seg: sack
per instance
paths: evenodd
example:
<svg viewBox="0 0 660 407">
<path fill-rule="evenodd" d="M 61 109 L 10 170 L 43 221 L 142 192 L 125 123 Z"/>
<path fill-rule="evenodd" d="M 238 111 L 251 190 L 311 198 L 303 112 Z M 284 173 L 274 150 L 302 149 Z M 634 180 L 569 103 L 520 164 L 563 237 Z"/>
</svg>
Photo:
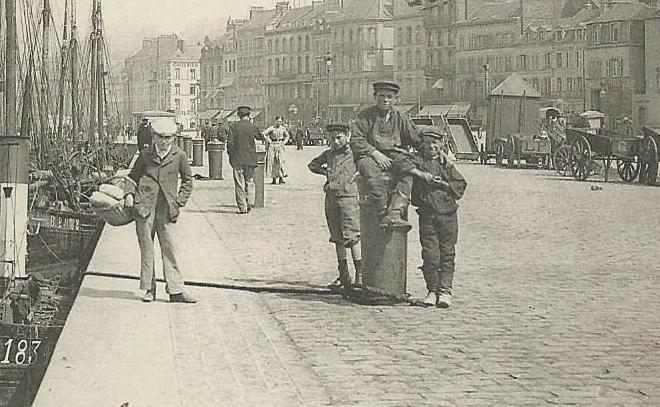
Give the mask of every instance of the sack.
<svg viewBox="0 0 660 407">
<path fill-rule="evenodd" d="M 120 201 L 102 192 L 98 191 L 94 191 L 89 199 L 90 203 L 92 204 L 94 208 L 109 208 L 117 204 Z"/>
<path fill-rule="evenodd" d="M 109 184 L 101 184 L 99 187 L 99 192 L 101 192 L 117 200 L 120 200 L 124 198 L 125 191 L 120 187 L 115 185 Z"/>
</svg>

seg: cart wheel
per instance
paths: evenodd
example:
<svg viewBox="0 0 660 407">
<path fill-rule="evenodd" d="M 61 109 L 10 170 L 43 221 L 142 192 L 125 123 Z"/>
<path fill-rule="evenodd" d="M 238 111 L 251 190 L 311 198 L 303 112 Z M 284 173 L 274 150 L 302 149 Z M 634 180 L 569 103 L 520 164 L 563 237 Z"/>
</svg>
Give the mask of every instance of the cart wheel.
<svg viewBox="0 0 660 407">
<path fill-rule="evenodd" d="M 557 173 L 565 177 L 570 168 L 570 156 L 571 148 L 567 145 L 562 144 L 555 152 L 553 157 L 555 169 Z"/>
<path fill-rule="evenodd" d="M 640 165 L 639 180 L 640 183 L 645 183 L 649 185 L 654 185 L 657 179 L 658 171 L 658 149 L 654 137 L 646 136 L 642 142 L 639 158 Z"/>
<path fill-rule="evenodd" d="M 508 138 L 508 142 L 509 146 L 507 158 L 507 167 L 512 168 L 515 164 L 515 139 L 513 135 L 509 135 Z"/>
<path fill-rule="evenodd" d="M 588 141 L 585 137 L 581 135 L 575 139 L 571 145 L 570 154 L 570 168 L 572 176 L 577 180 L 582 181 L 587 180 L 590 174 L 592 167 L 592 155 L 590 146 Z"/>
<path fill-rule="evenodd" d="M 632 182 L 637 176 L 639 174 L 640 166 L 638 163 L 630 159 L 617 159 L 617 171 L 621 179 L 627 182 Z"/>
<path fill-rule="evenodd" d="M 496 163 L 498 166 L 502 164 L 502 161 L 504 156 L 504 152 L 505 150 L 504 145 L 502 141 L 498 140 L 495 145 L 495 150 L 496 156 L 495 154 Z"/>
</svg>

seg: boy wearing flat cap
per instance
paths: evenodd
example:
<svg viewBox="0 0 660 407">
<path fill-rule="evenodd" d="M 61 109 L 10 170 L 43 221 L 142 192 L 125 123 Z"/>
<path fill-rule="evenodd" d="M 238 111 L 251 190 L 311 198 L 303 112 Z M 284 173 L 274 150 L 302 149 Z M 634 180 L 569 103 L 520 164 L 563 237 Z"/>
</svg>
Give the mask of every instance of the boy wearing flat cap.
<svg viewBox="0 0 660 407">
<path fill-rule="evenodd" d="M 352 284 L 347 261 L 347 248 L 350 249 L 355 269 L 355 285 L 361 284 L 361 258 L 358 195 L 357 187 L 354 181 L 356 174 L 356 167 L 349 143 L 350 137 L 349 126 L 341 123 L 326 125 L 326 139 L 330 148 L 311 161 L 308 168 L 314 173 L 326 176 L 326 181 L 324 185 L 325 199 L 325 212 L 327 224 L 330 232 L 330 242 L 335 244 L 338 263 L 339 278 L 329 286 L 332 290 L 341 288 L 345 292 Z"/>
<path fill-rule="evenodd" d="M 179 216 L 181 208 L 185 206 L 192 192 L 193 185 L 191 169 L 186 154 L 172 142 L 177 131 L 177 125 L 168 118 L 154 118 L 151 124 L 154 142 L 141 152 L 134 166 L 128 176 L 135 182 L 136 188 L 127 192 L 125 198 L 125 206 L 132 209 L 136 223 L 136 229 L 141 256 L 140 288 L 146 291 L 142 298 L 145 303 L 156 300 L 156 286 L 154 264 L 154 235 L 158 236 L 162 254 L 163 271 L 170 302 L 195 303 L 195 299 L 184 292 L 184 279 L 177 261 L 177 247 L 173 232 L 174 226 Z"/>
<path fill-rule="evenodd" d="M 412 185 L 412 177 L 409 172 L 415 167 L 410 161 L 411 155 L 407 152 L 410 146 L 416 147 L 422 142 L 411 120 L 394 108 L 393 104 L 398 96 L 399 85 L 389 82 L 378 82 L 373 84 L 375 105 L 360 112 L 352 130 L 351 146 L 359 172 L 364 182 L 366 192 L 364 200 L 375 207 L 381 217 L 381 226 L 401 227 L 410 230 L 410 224 L 404 219 L 409 202 Z"/>
<path fill-rule="evenodd" d="M 463 195 L 467 184 L 465 179 L 450 161 L 441 148 L 444 135 L 432 132 L 426 132 L 422 134 L 423 141 L 420 147 L 420 155 L 413 160 L 415 167 L 411 172 L 414 178 L 412 190 L 412 204 L 418 208 L 420 241 L 422 248 L 422 269 L 428 292 L 423 304 L 445 308 L 451 306 L 453 280 L 455 265 L 455 247 L 458 236 L 457 202 Z"/>
</svg>

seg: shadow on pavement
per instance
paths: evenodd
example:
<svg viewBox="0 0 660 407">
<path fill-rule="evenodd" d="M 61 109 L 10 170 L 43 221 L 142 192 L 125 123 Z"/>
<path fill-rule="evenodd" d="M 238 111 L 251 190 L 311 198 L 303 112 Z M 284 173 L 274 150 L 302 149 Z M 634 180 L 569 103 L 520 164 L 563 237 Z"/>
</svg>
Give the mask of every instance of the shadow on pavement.
<svg viewBox="0 0 660 407">
<path fill-rule="evenodd" d="M 310 294 L 288 293 L 273 293 L 272 295 L 282 299 L 302 301 L 305 302 L 317 302 L 324 303 L 329 305 L 342 306 L 360 306 L 357 304 L 349 301 L 345 299 L 340 295 L 336 294 Z"/>
<path fill-rule="evenodd" d="M 84 287 L 86 288 L 81 288 L 78 294 L 79 295 L 92 298 L 111 298 L 120 299 L 141 300 L 133 291 L 117 290 L 101 290 L 92 288 L 88 288 Z"/>
</svg>

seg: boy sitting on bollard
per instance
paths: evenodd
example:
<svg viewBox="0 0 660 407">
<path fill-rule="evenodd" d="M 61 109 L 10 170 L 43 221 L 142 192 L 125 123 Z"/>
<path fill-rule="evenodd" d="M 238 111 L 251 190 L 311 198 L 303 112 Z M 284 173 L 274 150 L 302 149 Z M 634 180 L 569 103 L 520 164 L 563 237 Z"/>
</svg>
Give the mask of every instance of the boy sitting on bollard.
<svg viewBox="0 0 660 407">
<path fill-rule="evenodd" d="M 458 237 L 457 200 L 463 196 L 467 184 L 465 179 L 449 160 L 441 148 L 444 135 L 432 132 L 426 132 L 422 134 L 423 141 L 420 150 L 421 154 L 413 160 L 416 168 L 410 172 L 414 177 L 412 193 L 412 204 L 418 208 L 420 241 L 422 248 L 422 269 L 428 292 L 423 304 L 447 309 L 451 304 L 454 271 L 455 247 Z"/>
<path fill-rule="evenodd" d="M 346 248 L 350 248 L 355 270 L 355 285 L 361 285 L 361 262 L 359 213 L 357 184 L 355 183 L 356 167 L 349 144 L 350 137 L 349 126 L 340 123 L 326 125 L 326 140 L 330 148 L 311 161 L 308 167 L 312 172 L 326 176 L 326 181 L 324 185 L 325 199 L 325 214 L 330 236 L 330 242 L 335 243 L 338 262 L 339 277 L 328 287 L 334 291 L 341 291 L 345 292 L 351 287 L 351 277 L 348 269 L 347 254 Z"/>
</svg>

